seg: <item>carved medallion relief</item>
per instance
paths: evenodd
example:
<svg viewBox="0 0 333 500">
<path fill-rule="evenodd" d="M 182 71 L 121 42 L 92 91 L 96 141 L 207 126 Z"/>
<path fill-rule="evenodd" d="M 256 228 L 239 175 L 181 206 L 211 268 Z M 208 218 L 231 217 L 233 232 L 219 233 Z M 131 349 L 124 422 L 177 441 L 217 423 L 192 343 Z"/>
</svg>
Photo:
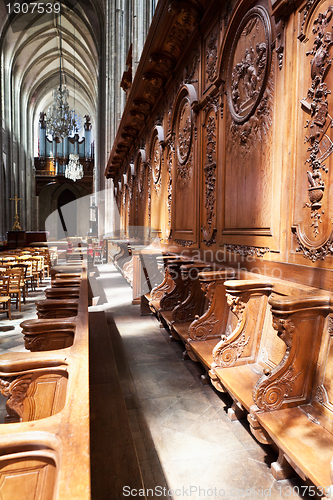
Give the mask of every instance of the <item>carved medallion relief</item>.
<svg viewBox="0 0 333 500">
<path fill-rule="evenodd" d="M 151 161 L 152 175 L 155 191 L 158 192 L 161 184 L 161 173 L 162 153 L 161 148 L 157 134 L 154 138 L 152 148 L 152 156 Z"/>
<path fill-rule="evenodd" d="M 228 102 L 233 119 L 238 123 L 243 123 L 253 114 L 261 99 L 264 91 L 269 69 L 270 49 L 269 37 L 270 33 L 268 16 L 265 10 L 259 7 L 255 7 L 249 11 L 243 19 L 237 31 L 234 41 L 229 60 L 228 73 Z"/>
<path fill-rule="evenodd" d="M 293 227 L 298 245 L 295 252 L 302 252 L 303 256 L 313 261 L 321 259 L 333 254 L 332 212 L 329 202 L 332 179 L 332 166 L 333 136 L 331 132 L 333 124 L 333 114 L 330 94 L 333 87 L 333 76 L 331 72 L 331 68 L 333 37 L 333 6 L 329 6 L 325 11 L 322 4 L 319 11 L 309 18 L 307 28 L 302 23 L 302 31 L 299 38 L 302 42 L 303 63 L 305 78 L 308 85 L 301 100 L 300 119 L 303 123 L 303 135 L 305 146 L 299 145 L 301 154 L 298 159 L 296 189 L 300 196 L 297 201 L 295 209 L 297 222 Z M 304 22 L 310 13 L 306 11 L 304 15 Z"/>
</svg>

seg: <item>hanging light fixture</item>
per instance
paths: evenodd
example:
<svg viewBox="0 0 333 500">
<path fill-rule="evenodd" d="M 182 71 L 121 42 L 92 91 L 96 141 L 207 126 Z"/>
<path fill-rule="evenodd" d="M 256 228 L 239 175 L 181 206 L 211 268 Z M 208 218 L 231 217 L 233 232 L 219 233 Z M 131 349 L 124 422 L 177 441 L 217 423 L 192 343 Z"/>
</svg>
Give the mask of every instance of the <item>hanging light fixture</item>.
<svg viewBox="0 0 333 500">
<path fill-rule="evenodd" d="M 82 164 L 80 164 L 79 159 L 79 155 L 77 154 L 70 154 L 69 157 L 69 162 L 66 166 L 65 171 L 65 177 L 74 181 L 79 180 L 83 177 L 84 173 Z"/>
<path fill-rule="evenodd" d="M 74 181 L 81 179 L 84 175 L 83 167 L 79 160 L 79 153 L 69 154 L 69 162 L 66 166 L 65 171 L 65 177 Z M 71 124 L 72 130 L 74 137 L 78 133 L 80 126 L 79 119 L 75 113 L 75 4 L 74 7 L 74 41 L 74 107 L 71 114 L 72 118 Z M 76 145 L 76 138 L 75 143 Z"/>
<path fill-rule="evenodd" d="M 59 19 L 60 28 L 59 32 L 60 50 L 60 55 L 59 88 L 54 90 L 52 93 L 53 99 L 53 104 L 48 109 L 46 116 L 46 133 L 54 138 L 53 139 L 57 138 L 61 139 L 62 138 L 67 137 L 72 128 L 72 113 L 70 110 L 68 102 L 69 92 L 64 84 L 62 86 L 62 44 L 61 21 L 61 0 L 60 0 Z"/>
</svg>

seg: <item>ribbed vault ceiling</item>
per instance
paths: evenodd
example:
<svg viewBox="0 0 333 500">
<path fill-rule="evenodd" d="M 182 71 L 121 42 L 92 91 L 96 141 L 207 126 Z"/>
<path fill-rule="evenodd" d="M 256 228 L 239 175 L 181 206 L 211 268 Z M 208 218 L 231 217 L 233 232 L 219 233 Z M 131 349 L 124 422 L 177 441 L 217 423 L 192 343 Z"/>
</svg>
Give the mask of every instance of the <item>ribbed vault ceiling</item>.
<svg viewBox="0 0 333 500">
<path fill-rule="evenodd" d="M 74 89 L 75 91 L 75 109 L 79 116 L 90 115 L 94 124 L 96 120 L 96 114 L 98 91 L 98 67 L 99 16 L 94 9 L 97 3 L 93 6 L 87 2 L 81 1 L 71 5 L 62 3 L 61 10 L 61 27 L 59 14 L 55 13 L 45 14 L 31 13 L 32 4 L 29 8 L 30 12 L 23 14 L 17 14 L 10 17 L 2 37 L 2 51 L 5 63 L 5 71 L 9 70 L 11 82 L 10 92 L 15 93 L 21 110 L 21 115 L 32 117 L 36 127 L 40 111 L 46 111 L 52 100 L 52 90 L 59 86 L 60 50 L 60 33 L 62 40 L 62 82 L 66 84 L 70 92 L 69 105 L 74 108 Z M 26 108 L 23 112 L 22 106 Z"/>
</svg>

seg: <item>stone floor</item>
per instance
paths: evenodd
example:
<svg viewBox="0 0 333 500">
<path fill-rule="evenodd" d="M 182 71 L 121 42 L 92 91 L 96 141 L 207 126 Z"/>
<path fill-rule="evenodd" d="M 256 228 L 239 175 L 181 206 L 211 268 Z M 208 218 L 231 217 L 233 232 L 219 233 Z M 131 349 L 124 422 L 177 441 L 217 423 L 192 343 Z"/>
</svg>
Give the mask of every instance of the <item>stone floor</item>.
<svg viewBox="0 0 333 500">
<path fill-rule="evenodd" d="M 170 342 L 169 336 L 153 316 L 140 317 L 139 305 L 132 305 L 132 289 L 112 265 L 99 266 L 99 276 L 93 284 L 95 295 L 100 295 L 101 301 L 92 310 L 105 310 L 109 322 L 115 321 L 118 338 L 114 338 L 115 350 L 118 360 L 118 370 L 124 394 L 146 491 L 147 498 L 189 498 L 197 500 L 244 498 L 266 499 L 309 498 L 299 493 L 307 487 L 298 479 L 276 482 L 270 474 L 269 464 L 277 459 L 270 447 L 261 445 L 252 437 L 246 421 L 230 422 L 225 413 L 231 400 L 216 392 L 211 386 L 203 386 L 199 379 L 202 369 L 200 365 L 182 359 L 183 345 L 179 342 Z M 140 493 L 126 491 L 123 497 L 136 498 Z"/>
</svg>

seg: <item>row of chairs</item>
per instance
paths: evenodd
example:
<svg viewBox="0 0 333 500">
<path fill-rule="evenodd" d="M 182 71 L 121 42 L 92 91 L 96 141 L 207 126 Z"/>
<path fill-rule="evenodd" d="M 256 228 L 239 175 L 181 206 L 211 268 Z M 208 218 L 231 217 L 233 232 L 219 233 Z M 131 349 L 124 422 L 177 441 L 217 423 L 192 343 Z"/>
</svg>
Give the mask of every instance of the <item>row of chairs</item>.
<svg viewBox="0 0 333 500">
<path fill-rule="evenodd" d="M 29 251 L 19 251 L 1 254 L 0 259 L 0 304 L 2 307 L 2 312 L 7 313 L 7 317 L 11 320 L 11 302 L 14 298 L 16 305 L 16 309 L 21 310 L 21 301 L 25 302 L 28 295 L 29 289 L 34 290 L 45 277 L 49 275 L 49 261 L 45 266 L 45 257 L 46 253 L 32 249 Z"/>
</svg>

